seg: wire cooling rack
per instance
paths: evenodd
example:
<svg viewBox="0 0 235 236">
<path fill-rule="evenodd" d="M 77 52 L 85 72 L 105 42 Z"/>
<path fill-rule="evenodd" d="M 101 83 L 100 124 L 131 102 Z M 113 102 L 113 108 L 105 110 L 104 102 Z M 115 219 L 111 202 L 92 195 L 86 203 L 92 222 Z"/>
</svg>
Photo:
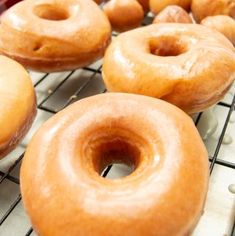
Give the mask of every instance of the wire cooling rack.
<svg viewBox="0 0 235 236">
<path fill-rule="evenodd" d="M 32 128 L 22 143 L 7 157 L 0 161 L 0 236 L 23 236 L 36 235 L 32 228 L 22 205 L 19 183 L 19 170 L 26 146 L 35 130 L 50 117 L 73 102 L 83 98 L 97 94 L 106 92 L 106 88 L 102 80 L 101 72 L 102 62 L 101 60 L 89 66 L 75 71 L 60 73 L 45 74 L 30 72 L 37 93 L 38 101 L 38 113 L 37 118 Z M 209 192 L 206 203 L 205 211 L 193 235 L 198 236 L 212 235 L 215 236 L 235 236 L 235 199 L 232 188 L 235 183 L 235 145 L 232 141 L 235 129 L 233 113 L 235 106 L 235 85 L 224 100 L 208 111 L 198 114 L 193 118 L 200 133 L 203 138 L 209 154 L 210 170 L 211 175 Z M 103 173 L 104 177 L 109 176 L 111 179 L 118 171 L 117 167 L 109 166 Z M 148 24 L 152 19 L 147 17 L 145 23 Z"/>
</svg>

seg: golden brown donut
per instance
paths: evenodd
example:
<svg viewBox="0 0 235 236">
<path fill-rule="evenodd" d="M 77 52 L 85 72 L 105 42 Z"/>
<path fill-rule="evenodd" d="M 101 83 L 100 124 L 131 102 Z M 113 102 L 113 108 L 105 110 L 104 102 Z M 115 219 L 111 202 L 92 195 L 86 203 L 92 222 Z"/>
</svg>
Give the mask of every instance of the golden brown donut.
<svg viewBox="0 0 235 236">
<path fill-rule="evenodd" d="M 150 8 L 151 11 L 155 14 L 159 13 L 161 11 L 166 7 L 170 5 L 177 5 L 183 8 L 188 11 L 190 9 L 191 1 L 193 0 L 160 0 L 162 1 L 158 0 L 149 0 Z"/>
<path fill-rule="evenodd" d="M 0 53 L 4 54 L 18 61 L 26 67 L 34 70 L 48 72 L 69 70 L 81 67 L 91 63 L 103 55 L 105 49 L 110 40 L 111 28 L 109 23 L 106 17 L 96 4 L 90 0 L 26 0 L 15 5 L 6 12 L 1 19 L 0 32 Z"/>
<path fill-rule="evenodd" d="M 224 35 L 235 45 L 235 20 L 232 18 L 228 16 L 224 15 L 219 15 L 215 16 L 207 17 L 206 18 L 202 20 L 201 24 L 205 26 L 209 27 L 218 31 Z"/>
<path fill-rule="evenodd" d="M 160 98 L 176 105 L 188 113 L 195 113 L 203 110 L 220 100 L 228 90 L 235 77 L 235 50 L 233 46 L 224 36 L 217 32 L 201 25 L 169 23 L 161 24 L 160 23 L 144 27 L 121 34 L 109 47 L 106 51 L 104 59 L 103 70 L 103 78 L 107 88 L 109 91 L 118 92 L 135 93 Z"/>
<path fill-rule="evenodd" d="M 109 20 L 111 24 L 113 29 L 118 32 L 121 32 L 129 30 L 138 27 L 141 23 L 144 17 L 144 12 L 140 4 L 135 0 L 110 0 L 109 2 L 104 5 L 103 9 Z"/>
<path fill-rule="evenodd" d="M 205 148 L 191 118 L 179 109 L 172 105 L 160 100 L 138 95 L 108 93 L 87 98 L 75 103 L 57 114 L 44 124 L 32 139 L 26 151 L 21 169 L 20 179 L 23 202 L 37 235 L 46 236 L 146 236 L 176 236 L 189 235 L 196 225 L 202 213 L 208 185 L 208 162 L 207 153 Z M 134 167 L 134 171 L 126 177 L 113 180 L 102 178 L 100 174 L 106 166 L 113 163 L 124 163 Z"/>
<path fill-rule="evenodd" d="M 203 19 L 208 16 L 219 15 L 228 15 L 232 17 L 233 18 L 235 18 L 235 0 L 192 0 L 192 2 L 191 9 L 194 17 L 197 22 L 200 23 L 202 19 Z"/>
<path fill-rule="evenodd" d="M 16 62 L 4 56 L 0 56 L 0 159 L 7 155 L 10 151 L 14 149 L 16 145 L 20 142 L 27 132 L 31 126 L 33 121 L 36 114 L 36 99 L 34 89 L 32 83 L 28 74 L 22 66 Z"/>
<path fill-rule="evenodd" d="M 172 5 L 165 8 L 154 18 L 153 23 L 193 23 L 191 18 L 187 12 L 182 8 L 176 5 Z"/>
</svg>

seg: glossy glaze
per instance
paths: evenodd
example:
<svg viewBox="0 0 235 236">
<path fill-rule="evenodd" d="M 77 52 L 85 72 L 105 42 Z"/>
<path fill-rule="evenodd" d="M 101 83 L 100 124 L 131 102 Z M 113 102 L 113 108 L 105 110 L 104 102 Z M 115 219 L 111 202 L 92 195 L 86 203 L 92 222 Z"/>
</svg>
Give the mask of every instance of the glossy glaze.
<svg viewBox="0 0 235 236">
<path fill-rule="evenodd" d="M 190 9 L 190 5 L 192 0 L 161 0 L 163 1 L 155 0 L 149 0 L 150 8 L 151 11 L 155 14 L 159 13 L 161 11 L 166 7 L 170 5 L 177 5 L 183 8 L 188 11 Z"/>
<path fill-rule="evenodd" d="M 172 5 L 165 8 L 154 18 L 153 23 L 193 23 L 191 18 L 187 12 L 182 8 L 176 5 Z"/>
<path fill-rule="evenodd" d="M 21 189 L 24 205 L 29 215 L 35 231 L 41 236 L 76 236 L 80 235 L 93 236 L 151 236 L 188 235 L 194 228 L 202 213 L 208 185 L 208 160 L 206 150 L 192 121 L 184 112 L 174 106 L 160 100 L 138 95 L 108 93 L 80 100 L 54 116 L 41 127 L 28 146 L 21 169 Z M 127 177 L 113 180 L 101 178 L 100 173 L 105 166 L 113 162 L 120 162 L 135 166 L 135 171 Z M 108 153 L 112 155 L 104 155 Z"/>
<path fill-rule="evenodd" d="M 235 0 L 192 0 L 192 2 L 191 9 L 194 17 L 197 22 L 200 23 L 204 18 L 208 16 L 219 15 L 228 15 L 235 19 Z"/>
<path fill-rule="evenodd" d="M 121 32 L 136 28 L 141 25 L 141 23 L 144 17 L 144 13 L 143 9 L 137 0 L 111 0 L 105 4 L 103 8 L 105 13 L 107 16 L 111 24 L 113 29 L 116 31 Z"/>
<path fill-rule="evenodd" d="M 215 112 L 215 107 L 217 106 L 213 106 L 203 112 L 203 114 L 200 119 L 200 121 L 197 126 L 197 128 L 203 140 L 209 140 L 214 133 L 218 130 L 218 119 Z"/>
<path fill-rule="evenodd" d="M 104 59 L 103 70 L 103 78 L 108 90 L 114 92 L 122 92 L 142 94 L 162 99 L 174 104 L 189 113 L 195 113 L 203 110 L 220 100 L 228 90 L 235 78 L 235 50 L 233 46 L 224 36 L 217 32 L 201 25 L 185 24 L 168 23 L 166 24 L 155 24 L 121 34 L 112 43 L 106 51 Z"/>
<path fill-rule="evenodd" d="M 0 52 L 15 59 L 27 67 L 34 70 L 47 72 L 69 70 L 81 67 L 91 63 L 103 55 L 104 51 L 110 40 L 111 28 L 109 23 L 106 17 L 96 4 L 90 0 L 40 0 L 36 1 L 32 0 L 27 0 L 15 5 L 4 14 L 1 20 L 0 31 Z"/>
<path fill-rule="evenodd" d="M 206 17 L 206 18 L 202 20 L 201 24 L 205 26 L 209 27 L 220 32 L 221 33 L 230 40 L 233 45 L 235 45 L 235 20 L 232 18 L 228 16 L 224 15 L 218 15 L 214 16 Z"/>
<path fill-rule="evenodd" d="M 19 142 L 24 136 L 27 132 L 31 126 L 33 121 L 36 114 L 36 102 L 34 89 L 31 81 L 28 74 L 23 67 L 14 61 L 4 56 L 0 56 L 0 159 L 10 152 Z"/>
</svg>

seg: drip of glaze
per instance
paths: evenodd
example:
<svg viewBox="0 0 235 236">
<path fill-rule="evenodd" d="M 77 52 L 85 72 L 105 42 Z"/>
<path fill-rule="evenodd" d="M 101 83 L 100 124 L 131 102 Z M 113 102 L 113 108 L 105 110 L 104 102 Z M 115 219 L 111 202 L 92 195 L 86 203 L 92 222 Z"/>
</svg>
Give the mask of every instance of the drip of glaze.
<svg viewBox="0 0 235 236">
<path fill-rule="evenodd" d="M 232 143 L 233 142 L 233 138 L 230 136 L 232 135 L 226 134 L 225 135 L 222 142 L 223 144 L 228 145 Z"/>
<path fill-rule="evenodd" d="M 233 112 L 230 118 L 230 122 L 229 120 L 230 123 L 235 123 L 235 113 Z"/>
<path fill-rule="evenodd" d="M 235 194 L 235 184 L 230 184 L 228 187 L 228 189 L 231 193 Z"/>
<path fill-rule="evenodd" d="M 203 140 L 205 140 L 212 136 L 215 132 L 218 126 L 218 121 L 216 116 L 214 112 L 214 107 L 212 107 L 205 111 L 204 111 L 202 116 L 198 125 L 198 129 L 201 136 Z"/>
</svg>

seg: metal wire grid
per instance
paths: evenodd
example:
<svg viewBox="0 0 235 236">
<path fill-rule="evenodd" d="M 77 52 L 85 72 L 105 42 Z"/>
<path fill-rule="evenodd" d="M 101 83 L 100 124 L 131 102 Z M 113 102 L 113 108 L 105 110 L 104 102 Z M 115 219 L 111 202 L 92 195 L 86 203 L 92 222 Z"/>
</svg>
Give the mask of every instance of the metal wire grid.
<svg viewBox="0 0 235 236">
<path fill-rule="evenodd" d="M 92 84 L 96 74 L 101 74 L 101 68 L 96 69 L 87 67 L 82 70 L 87 70 L 92 72 L 91 76 L 90 76 L 86 82 L 79 87 L 72 97 L 71 96 L 59 110 L 53 108 L 46 105 L 46 103 L 58 90 L 71 76 L 75 72 L 73 71 L 66 76 L 64 78 L 38 105 L 38 109 L 54 114 L 65 107 L 77 100 L 78 100 L 79 95 L 84 89 Z M 227 127 L 232 112 L 235 108 L 235 94 L 232 101 L 230 104 L 221 102 L 217 105 L 222 106 L 227 108 L 227 113 L 226 118 L 213 156 L 209 157 L 210 163 L 210 173 L 212 173 L 214 165 L 217 164 L 231 168 L 235 169 L 235 164 L 227 161 L 218 159 L 218 156 L 220 149 Z M 19 179 L 11 175 L 11 173 L 16 166 L 20 163 L 23 157 L 24 153 L 22 153 L 15 162 L 9 169 L 7 172 L 0 172 L 0 184 L 6 179 L 15 183 L 19 185 Z M 19 195 L 12 204 L 0 220 L 0 226 L 1 226 L 21 200 L 21 195 Z M 46 74 L 35 83 L 35 89 L 41 83 L 48 78 L 49 74 Z M 202 113 L 200 113 L 195 121 L 195 125 L 197 125 L 201 117 Z M 113 166 L 109 166 L 106 170 L 103 175 L 106 176 L 112 167 Z M 30 235 L 33 231 L 31 227 L 25 235 Z M 102 93 L 106 91 L 105 87 L 104 89 L 97 93 Z M 234 226 L 232 235 L 234 236 Z"/>
<path fill-rule="evenodd" d="M 67 74 L 52 90 L 48 91 L 48 95 L 38 102 L 38 109 L 53 114 L 55 114 L 72 103 L 84 97 L 83 91 L 92 86 L 96 80 L 97 74 L 101 79 L 101 65 L 95 68 L 91 65 L 82 69 L 83 72 L 86 71 L 90 73 L 90 76 L 83 81 L 77 88 L 75 92 L 65 101 L 63 105 L 58 108 L 49 105 L 48 102 L 58 91 L 59 89 L 69 81 L 76 71 L 72 71 Z M 231 103 L 220 102 L 216 105 L 226 108 L 227 112 L 226 114 L 226 118 L 224 123 L 213 155 L 209 156 L 210 166 L 210 174 L 212 173 L 215 165 L 216 164 L 234 169 L 235 169 L 235 163 L 220 159 L 218 157 L 224 136 L 232 113 L 235 109 L 235 95 L 234 93 Z M 6 179 L 18 185 L 20 184 L 19 178 L 12 175 L 13 170 L 20 164 L 25 152 L 23 152 L 10 167 L 7 171 L 0 171 L 0 186 Z M 21 195 L 20 193 L 12 203 L 0 220 L 0 227 L 5 222 L 12 212 L 17 206 L 21 201 Z M 50 74 L 44 74 L 35 82 L 34 86 L 36 90 L 44 81 L 50 79 Z M 106 89 L 100 80 L 101 86 L 90 94 L 88 95 L 93 95 L 106 92 Z M 195 125 L 197 126 L 201 118 L 203 113 L 199 113 L 195 121 Z M 111 169 L 112 166 L 108 166 L 104 172 L 103 175 L 105 178 Z M 23 235 L 27 236 L 32 235 L 34 229 L 29 228 L 27 232 Z M 230 236 L 235 236 L 235 219 L 232 230 L 232 231 Z M 148 17 L 145 25 L 151 20 Z M 115 32 L 112 36 L 116 36 Z"/>
</svg>

